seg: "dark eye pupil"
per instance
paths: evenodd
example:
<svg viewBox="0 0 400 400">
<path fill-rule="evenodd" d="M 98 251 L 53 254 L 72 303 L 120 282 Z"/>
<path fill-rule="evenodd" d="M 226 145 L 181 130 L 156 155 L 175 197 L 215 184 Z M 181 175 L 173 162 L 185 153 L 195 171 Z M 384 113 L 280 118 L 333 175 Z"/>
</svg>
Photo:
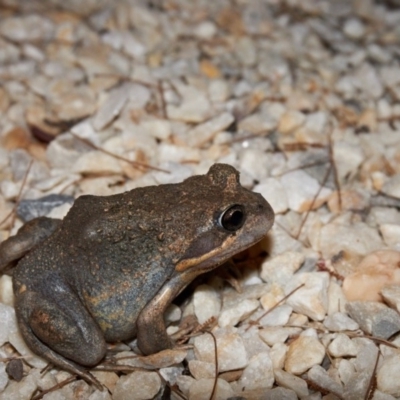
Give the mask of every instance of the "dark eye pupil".
<svg viewBox="0 0 400 400">
<path fill-rule="evenodd" d="M 233 205 L 223 212 L 220 218 L 220 225 L 225 229 L 229 231 L 235 231 L 242 227 L 245 221 L 245 216 L 244 207 L 240 205 Z"/>
</svg>

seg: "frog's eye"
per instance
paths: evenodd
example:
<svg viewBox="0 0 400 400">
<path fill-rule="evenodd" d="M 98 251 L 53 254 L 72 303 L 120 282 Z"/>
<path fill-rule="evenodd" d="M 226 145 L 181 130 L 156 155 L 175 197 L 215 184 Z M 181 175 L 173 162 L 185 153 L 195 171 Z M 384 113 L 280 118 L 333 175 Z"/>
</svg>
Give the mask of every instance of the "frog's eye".
<svg viewBox="0 0 400 400">
<path fill-rule="evenodd" d="M 221 227 L 227 230 L 232 232 L 237 230 L 241 228 L 244 223 L 246 218 L 244 206 L 240 205 L 232 205 L 223 212 L 220 216 L 218 221 Z"/>
</svg>

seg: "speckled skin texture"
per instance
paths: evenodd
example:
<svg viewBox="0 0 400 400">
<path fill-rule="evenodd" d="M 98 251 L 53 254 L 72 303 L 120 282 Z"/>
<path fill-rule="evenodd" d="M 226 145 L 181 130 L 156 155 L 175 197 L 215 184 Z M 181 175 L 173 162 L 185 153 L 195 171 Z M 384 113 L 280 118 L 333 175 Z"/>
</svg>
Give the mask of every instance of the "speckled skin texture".
<svg viewBox="0 0 400 400">
<path fill-rule="evenodd" d="M 13 277 L 17 316 L 23 337 L 34 352 L 48 359 L 54 364 L 98 385 L 94 377 L 82 367 L 96 366 L 106 354 L 106 343 L 137 338 L 139 347 L 144 354 L 150 354 L 173 346 L 165 331 L 163 313 L 172 300 L 197 276 L 216 267 L 234 254 L 252 245 L 264 237 L 272 225 L 274 216 L 272 209 L 263 197 L 242 187 L 239 182 L 239 174 L 233 167 L 216 163 L 206 175 L 192 177 L 181 183 L 141 188 L 109 197 L 83 196 L 78 198 L 63 221 L 40 219 L 0 245 L 0 265 L 10 261 L 13 254 L 24 255 L 14 271 Z M 224 217 L 231 225 L 225 225 L 221 217 L 231 206 L 235 206 L 231 220 L 228 211 Z M 29 233 L 41 240 L 25 241 Z"/>
</svg>

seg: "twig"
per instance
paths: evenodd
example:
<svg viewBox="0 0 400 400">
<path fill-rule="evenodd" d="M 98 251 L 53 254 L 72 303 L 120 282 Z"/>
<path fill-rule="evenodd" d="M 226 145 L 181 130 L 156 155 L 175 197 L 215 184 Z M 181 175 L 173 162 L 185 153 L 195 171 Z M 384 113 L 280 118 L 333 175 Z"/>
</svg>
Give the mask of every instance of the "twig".
<svg viewBox="0 0 400 400">
<path fill-rule="evenodd" d="M 376 372 L 380 356 L 380 353 L 379 350 L 376 358 L 375 363 L 371 377 L 369 381 L 368 387 L 364 397 L 364 400 L 371 400 L 373 396 L 377 385 L 376 384 Z"/>
<path fill-rule="evenodd" d="M 48 393 L 52 392 L 63 387 L 72 382 L 76 380 L 77 376 L 73 376 L 55 385 L 48 389 L 42 391 L 38 394 L 32 397 L 31 400 L 38 400 L 42 399 L 42 397 Z"/>
<path fill-rule="evenodd" d="M 117 154 L 111 152 L 94 144 L 90 141 L 81 137 L 80 137 L 72 132 L 70 132 L 73 137 L 81 141 L 87 145 L 98 151 L 102 152 L 115 158 L 128 163 L 132 165 L 134 167 L 140 169 L 150 169 L 162 172 L 169 173 L 171 172 L 167 170 L 166 170 L 143 163 L 135 161 L 130 160 Z"/>
<path fill-rule="evenodd" d="M 328 149 L 329 151 L 329 155 L 331 163 L 331 167 L 333 171 L 334 182 L 337 189 L 338 195 L 338 204 L 340 212 L 342 209 L 342 200 L 341 189 L 338 174 L 336 165 L 333 152 L 332 139 L 331 137 L 332 129 L 328 137 L 329 143 Z"/>
<path fill-rule="evenodd" d="M 25 173 L 19 192 L 16 199 L 16 202 L 11 211 L 7 215 L 0 223 L 1 226 L 4 222 L 5 222 L 12 216 L 14 217 L 13 218 L 11 222 L 11 226 L 10 230 L 13 226 L 15 221 L 15 212 L 18 206 L 21 199 L 23 188 L 24 188 L 31 168 L 33 164 L 33 160 L 31 160 Z"/>
<path fill-rule="evenodd" d="M 305 282 L 294 289 L 289 293 L 285 296 L 272 307 L 269 309 L 267 311 L 254 321 L 253 320 L 246 329 L 247 332 L 249 330 L 251 326 L 258 324 L 262 318 L 263 318 L 275 309 L 281 304 L 285 301 L 297 291 L 305 285 Z"/>
<path fill-rule="evenodd" d="M 215 367 L 215 375 L 214 382 L 211 394 L 209 400 L 213 400 L 216 390 L 218 378 L 218 368 L 219 370 L 218 361 L 217 346 L 217 342 L 215 336 L 212 332 L 206 332 L 210 334 L 214 342 L 214 347 Z"/>
</svg>

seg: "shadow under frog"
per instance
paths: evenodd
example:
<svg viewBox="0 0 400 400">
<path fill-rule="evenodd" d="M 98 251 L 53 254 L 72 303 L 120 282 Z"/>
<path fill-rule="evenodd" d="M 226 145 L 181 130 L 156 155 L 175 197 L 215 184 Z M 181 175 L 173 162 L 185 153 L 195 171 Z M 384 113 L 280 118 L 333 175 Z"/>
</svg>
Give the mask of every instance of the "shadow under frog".
<svg viewBox="0 0 400 400">
<path fill-rule="evenodd" d="M 191 177 L 181 183 L 139 188 L 120 194 L 102 197 L 85 195 L 78 198 L 65 218 L 58 220 L 43 217 L 30 221 L 19 230 L 16 236 L 11 237 L 0 245 L 0 270 L 13 261 L 20 259 L 13 273 L 13 283 L 17 318 L 23 337 L 31 349 L 57 366 L 81 377 L 99 387 L 99 382 L 85 369 L 99 364 L 106 352 L 106 342 L 130 340 L 136 337 L 139 349 L 146 355 L 173 347 L 164 326 L 163 313 L 172 300 L 197 276 L 216 267 L 234 255 L 261 240 L 272 226 L 274 218 L 273 210 L 263 197 L 242 187 L 239 182 L 239 172 L 229 165 L 215 163 L 205 175 Z"/>
</svg>

